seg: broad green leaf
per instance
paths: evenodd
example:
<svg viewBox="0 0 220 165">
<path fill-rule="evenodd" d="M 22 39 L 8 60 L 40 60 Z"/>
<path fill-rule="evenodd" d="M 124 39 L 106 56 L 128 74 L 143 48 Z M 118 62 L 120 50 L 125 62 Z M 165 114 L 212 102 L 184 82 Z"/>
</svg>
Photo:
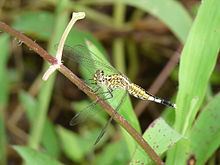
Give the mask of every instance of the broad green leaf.
<svg viewBox="0 0 220 165">
<path fill-rule="evenodd" d="M 34 38 L 38 38 L 42 40 L 48 40 L 52 34 L 52 30 L 55 22 L 54 21 L 54 16 L 52 13 L 45 11 L 24 11 L 19 15 L 17 15 L 17 17 L 13 24 L 13 27 L 18 30 L 26 34 L 33 36 Z"/>
<path fill-rule="evenodd" d="M 24 91 L 21 91 L 19 94 L 19 99 L 21 103 L 21 104 L 26 111 L 26 113 L 30 123 L 32 123 L 34 119 L 36 113 L 37 113 L 36 109 L 37 111 L 37 100 L 31 96 L 31 95 Z"/>
<path fill-rule="evenodd" d="M 220 101 L 219 103 L 220 98 L 220 94 L 219 94 L 214 97 L 202 111 L 198 118 L 197 119 L 192 129 L 191 129 L 189 138 L 191 141 L 191 152 L 190 154 L 195 156 L 195 157 L 197 164 L 205 164 L 206 162 L 217 149 L 219 148 L 220 144 L 220 125 L 218 121 L 220 121 Z"/>
<path fill-rule="evenodd" d="M 74 48 L 74 46 L 81 44 L 81 45 L 85 45 L 86 48 L 85 41 L 87 40 L 91 41 L 99 50 L 100 51 L 103 53 L 105 53 L 105 49 L 104 48 L 101 44 L 90 32 L 84 31 L 81 30 L 73 27 L 69 34 L 67 39 L 66 42 L 67 45 Z"/>
<path fill-rule="evenodd" d="M 158 155 L 162 155 L 164 153 L 182 138 L 182 136 L 167 124 L 162 118 L 158 118 L 151 124 L 145 132 L 143 136 L 144 138 L 150 145 Z M 153 163 L 152 161 L 144 151 L 138 146 L 138 147 L 133 157 L 132 162 L 139 162 L 144 164 L 148 164 Z"/>
<path fill-rule="evenodd" d="M 93 164 L 97 165 L 101 165 L 105 164 L 106 165 L 115 165 L 115 164 L 119 165 L 123 165 L 128 163 L 129 161 L 130 163 L 130 157 L 126 149 L 126 143 L 124 141 L 120 140 L 121 141 L 114 142 L 107 145 L 105 147 L 101 153 L 96 155 L 96 156 L 95 160 Z"/>
<path fill-rule="evenodd" d="M 218 0 L 207 0 L 202 2 L 197 15 L 190 32 L 185 46 L 182 53 L 180 61 L 179 80 L 179 89 L 177 97 L 177 104 L 176 117 L 175 128 L 184 135 L 187 135 L 187 133 L 190 129 L 195 119 L 197 113 L 203 101 L 209 80 L 215 66 L 220 46 L 220 29 L 219 31 L 220 23 L 220 9 L 219 11 L 220 1 Z M 167 158 L 167 164 L 185 164 L 188 156 L 189 150 L 189 140 L 187 143 L 187 139 L 191 140 L 187 138 L 182 142 L 178 143 L 169 153 Z"/>
<path fill-rule="evenodd" d="M 74 161 L 79 162 L 83 161 L 85 159 L 86 155 L 87 154 L 93 150 L 95 146 L 94 145 L 95 140 L 98 135 L 100 131 L 98 130 L 92 130 L 89 132 L 87 132 L 86 136 L 82 137 L 77 134 L 66 129 L 61 127 L 57 127 L 59 128 L 57 129 L 59 137 L 60 137 L 61 145 L 65 154 L 66 154 L 68 158 Z"/>
<path fill-rule="evenodd" d="M 136 7 L 145 11 L 148 12 L 156 17 L 166 24 L 169 28 L 183 44 L 185 42 L 192 23 L 192 20 L 186 10 L 178 1 L 172 0 L 122 0 L 122 2 L 123 2 L 134 7 Z"/>
<path fill-rule="evenodd" d="M 45 125 L 43 132 L 42 139 L 42 144 L 45 148 L 49 155 L 54 156 L 52 157 L 58 158 L 60 156 L 61 150 L 59 140 L 57 136 L 57 131 L 56 133 L 55 127 L 51 121 L 50 120 L 46 120 Z"/>
<path fill-rule="evenodd" d="M 29 165 L 60 165 L 62 164 L 45 153 L 37 151 L 28 147 L 20 146 L 15 146 L 13 147 L 25 161 L 26 164 Z"/>
<path fill-rule="evenodd" d="M 50 155 L 57 158 L 59 156 L 60 152 L 60 148 L 56 132 L 55 133 L 55 129 L 52 123 L 48 120 L 46 120 L 45 125 L 42 136 L 42 143 L 49 155 Z M 29 120 L 32 125 L 37 112 L 37 100 L 35 99 L 27 93 L 23 91 L 22 90 L 19 94 L 19 98 L 21 103 L 25 109 Z"/>
</svg>

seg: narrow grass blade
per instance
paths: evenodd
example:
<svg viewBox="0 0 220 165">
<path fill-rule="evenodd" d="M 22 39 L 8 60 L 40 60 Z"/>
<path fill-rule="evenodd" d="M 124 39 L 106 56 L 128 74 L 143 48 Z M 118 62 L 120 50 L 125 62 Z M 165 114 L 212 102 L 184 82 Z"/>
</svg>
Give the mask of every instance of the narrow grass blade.
<svg viewBox="0 0 220 165">
<path fill-rule="evenodd" d="M 190 154 L 193 155 L 196 159 L 197 164 L 205 164 L 206 162 L 211 156 L 218 148 L 220 145 L 220 125 L 218 121 L 220 121 L 220 110 L 219 112 L 220 106 L 220 101 L 219 103 L 220 98 L 220 94 L 219 94 L 214 97 L 202 111 L 198 118 L 197 119 L 194 126 L 193 127 L 190 132 L 191 146 L 191 150 Z"/>
<path fill-rule="evenodd" d="M 1 52 L 0 69 L 0 110 L 0 164 L 5 165 L 7 164 L 7 157 L 6 150 L 7 144 L 5 126 L 5 108 L 6 108 L 9 96 L 9 83 L 7 67 L 7 63 L 9 56 L 9 36 L 5 34 L 1 35 L 0 36 L 0 48 Z"/>
</svg>

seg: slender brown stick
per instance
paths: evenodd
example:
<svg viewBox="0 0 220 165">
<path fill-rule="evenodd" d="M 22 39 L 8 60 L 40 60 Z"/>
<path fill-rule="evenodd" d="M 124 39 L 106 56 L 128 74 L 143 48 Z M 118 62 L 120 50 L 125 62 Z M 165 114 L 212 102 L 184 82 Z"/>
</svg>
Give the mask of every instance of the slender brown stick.
<svg viewBox="0 0 220 165">
<path fill-rule="evenodd" d="M 95 94 L 92 91 L 86 84 L 67 68 L 63 65 L 60 65 L 59 71 L 64 75 L 81 90 L 86 94 L 92 99 L 94 100 L 98 100 L 98 102 L 104 109 L 107 113 L 113 117 L 113 119 L 117 121 L 136 141 L 149 156 L 156 164 L 163 164 L 162 160 L 160 158 L 156 153 L 150 146 L 134 128 L 119 114 L 107 103 L 105 101 Z M 34 51 L 38 54 L 45 60 L 52 64 L 56 64 L 58 62 L 57 61 L 54 57 L 49 54 L 42 48 L 39 45 L 23 34 L 13 29 L 9 26 L 6 24 L 2 22 L 0 22 L 0 29 L 12 35 L 25 44 Z"/>
</svg>

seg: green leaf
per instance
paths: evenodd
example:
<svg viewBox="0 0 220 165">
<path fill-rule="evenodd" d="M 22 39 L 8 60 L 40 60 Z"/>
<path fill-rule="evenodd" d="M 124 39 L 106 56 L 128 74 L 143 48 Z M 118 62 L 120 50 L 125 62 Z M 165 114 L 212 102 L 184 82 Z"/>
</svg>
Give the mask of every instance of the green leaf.
<svg viewBox="0 0 220 165">
<path fill-rule="evenodd" d="M 86 40 L 91 41 L 99 50 L 100 51 L 104 54 L 105 52 L 105 50 L 99 41 L 89 32 L 83 31 L 79 29 L 73 27 L 70 32 L 67 38 L 66 43 L 69 46 L 74 47 L 76 45 L 80 45 L 78 44 L 85 45 L 86 47 L 85 42 Z"/>
<path fill-rule="evenodd" d="M 37 38 L 43 40 L 48 40 L 52 34 L 52 30 L 54 25 L 54 16 L 52 13 L 45 11 L 23 11 L 20 15 L 19 14 L 13 24 L 13 27 L 18 30 L 26 34 L 31 35 L 35 38 Z"/>
<path fill-rule="evenodd" d="M 49 155 L 54 156 L 52 157 L 58 158 L 60 156 L 61 150 L 60 142 L 59 141 L 56 130 L 55 131 L 55 126 L 53 124 L 50 120 L 46 120 L 45 125 L 43 132 L 42 139 L 42 144 L 45 148 L 45 149 Z"/>
<path fill-rule="evenodd" d="M 60 138 L 62 147 L 64 152 L 67 156 L 70 159 L 77 162 L 81 162 L 89 152 L 91 152 L 92 149 L 94 149 L 94 140 L 98 135 L 100 131 L 101 130 L 90 130 L 90 132 L 87 132 L 86 136 L 84 137 L 79 136 L 79 135 L 64 128 L 60 127 L 59 126 L 57 130 Z"/>
<path fill-rule="evenodd" d="M 195 124 L 190 132 L 191 146 L 191 155 L 194 155 L 196 160 L 197 164 L 204 164 L 218 148 L 220 145 L 220 125 L 218 121 L 220 121 L 220 110 L 219 112 L 220 106 L 220 101 L 219 103 L 220 97 L 220 93 L 214 97 L 202 111 L 195 123 Z"/>
<path fill-rule="evenodd" d="M 58 157 L 60 153 L 60 148 L 56 132 L 55 133 L 55 129 L 52 123 L 48 120 L 46 120 L 45 125 L 42 136 L 42 143 L 49 155 L 53 156 L 54 157 Z M 37 100 L 24 91 L 21 91 L 19 94 L 19 98 L 22 105 L 25 109 L 30 123 L 33 124 L 37 111 Z"/>
<path fill-rule="evenodd" d="M 19 99 L 21 103 L 21 104 L 26 111 L 26 113 L 30 123 L 32 124 L 33 121 L 37 112 L 36 109 L 37 111 L 37 104 L 38 104 L 36 99 L 31 96 L 30 94 L 25 91 L 20 91 L 19 94 Z"/>
<path fill-rule="evenodd" d="M 98 165 L 104 165 L 102 164 L 109 165 L 116 165 L 114 164 L 121 165 L 126 164 L 130 161 L 130 157 L 126 149 L 126 143 L 123 141 L 122 140 L 106 145 L 102 152 L 96 156 L 95 161 L 93 164 Z"/>
<path fill-rule="evenodd" d="M 1 52 L 0 69 L 0 110 L 0 164 L 5 165 L 7 164 L 7 158 L 6 153 L 7 143 L 5 127 L 5 109 L 8 103 L 9 95 L 9 81 L 7 68 L 7 64 L 9 56 L 9 44 L 10 46 L 9 40 L 9 36 L 5 34 L 1 34 L 0 37 L 0 48 Z"/>
<path fill-rule="evenodd" d="M 26 164 L 29 165 L 61 165 L 61 163 L 49 156 L 45 153 L 37 151 L 28 147 L 18 146 L 13 146 L 13 147 L 25 161 Z"/>
<path fill-rule="evenodd" d="M 134 7 L 136 7 L 148 12 L 156 17 L 166 24 L 172 32 L 176 35 L 179 40 L 183 43 L 185 42 L 192 23 L 192 19 L 190 17 L 188 13 L 178 1 L 172 0 L 121 0 L 125 3 Z"/>
<path fill-rule="evenodd" d="M 158 118 L 151 124 L 145 132 L 143 136 L 144 138 L 150 145 L 158 155 L 162 155 L 165 152 L 170 148 L 182 138 L 182 136 L 167 124 L 162 118 Z M 138 146 L 137 150 L 134 155 L 132 161 L 133 163 L 138 161 L 144 164 L 154 163 L 152 161 L 146 153 L 139 147 Z"/>
<path fill-rule="evenodd" d="M 0 96 L 0 108 L 6 107 L 8 99 L 9 95 L 9 82 L 8 75 L 7 64 L 9 56 L 9 47 L 10 43 L 9 42 L 9 36 L 5 34 L 1 34 L 3 35 L 0 35 L 0 48 L 1 52 L 0 69 L 0 91 L 1 89 Z"/>
</svg>

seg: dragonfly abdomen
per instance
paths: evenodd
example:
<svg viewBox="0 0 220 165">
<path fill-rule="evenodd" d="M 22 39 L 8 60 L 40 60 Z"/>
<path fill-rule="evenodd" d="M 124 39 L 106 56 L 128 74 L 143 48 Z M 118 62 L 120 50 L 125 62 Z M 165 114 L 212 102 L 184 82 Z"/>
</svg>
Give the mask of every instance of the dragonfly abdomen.
<svg viewBox="0 0 220 165">
<path fill-rule="evenodd" d="M 154 96 L 146 91 L 146 90 L 137 85 L 133 83 L 132 82 L 129 86 L 128 90 L 129 94 L 133 95 L 135 97 L 143 100 L 147 100 L 162 104 L 170 107 L 176 108 L 176 105 L 168 101 L 158 97 Z"/>
<path fill-rule="evenodd" d="M 134 97 L 144 100 L 148 100 L 148 99 L 150 96 L 145 89 L 144 89 L 137 85 L 133 83 L 130 83 L 128 90 L 129 94 L 133 95 Z"/>
</svg>

